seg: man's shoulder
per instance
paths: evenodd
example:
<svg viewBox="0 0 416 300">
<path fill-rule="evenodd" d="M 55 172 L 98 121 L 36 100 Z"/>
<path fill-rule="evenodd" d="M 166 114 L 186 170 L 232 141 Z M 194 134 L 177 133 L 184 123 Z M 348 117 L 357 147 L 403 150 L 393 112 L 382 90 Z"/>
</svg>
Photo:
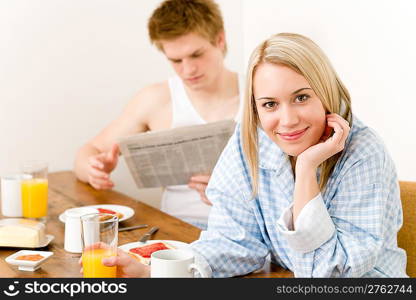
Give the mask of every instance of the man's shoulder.
<svg viewBox="0 0 416 300">
<path fill-rule="evenodd" d="M 133 100 L 134 101 L 138 103 L 141 103 L 146 102 L 153 105 L 156 103 L 158 103 L 170 101 L 170 95 L 168 82 L 168 80 L 151 84 L 150 84 L 140 89 L 136 94 Z M 148 100 L 151 99 L 151 101 Z"/>
<path fill-rule="evenodd" d="M 161 129 L 167 127 L 163 120 L 168 120 L 170 115 L 170 95 L 168 82 L 164 81 L 148 85 L 140 89 L 127 105 L 124 111 L 124 117 L 127 117 L 137 121 L 139 119 L 145 128 L 157 128 Z"/>
</svg>

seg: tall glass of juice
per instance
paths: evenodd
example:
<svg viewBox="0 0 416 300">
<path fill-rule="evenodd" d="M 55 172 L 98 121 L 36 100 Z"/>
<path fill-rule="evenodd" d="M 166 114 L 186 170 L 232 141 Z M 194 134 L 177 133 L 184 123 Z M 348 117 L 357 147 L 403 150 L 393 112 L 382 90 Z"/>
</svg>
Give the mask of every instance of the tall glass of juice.
<svg viewBox="0 0 416 300">
<path fill-rule="evenodd" d="M 22 212 L 22 216 L 26 218 L 43 219 L 47 218 L 48 206 L 48 163 L 44 161 L 27 161 L 22 164 L 22 172 L 26 175 L 25 179 L 21 181 Z"/>
<path fill-rule="evenodd" d="M 108 267 L 102 264 L 103 258 L 111 257 L 117 255 L 118 231 L 118 217 L 112 214 L 100 213 L 94 213 L 81 216 L 81 222 L 82 246 L 83 250 L 82 257 L 83 273 L 85 278 L 115 278 L 117 275 L 117 267 Z"/>
</svg>

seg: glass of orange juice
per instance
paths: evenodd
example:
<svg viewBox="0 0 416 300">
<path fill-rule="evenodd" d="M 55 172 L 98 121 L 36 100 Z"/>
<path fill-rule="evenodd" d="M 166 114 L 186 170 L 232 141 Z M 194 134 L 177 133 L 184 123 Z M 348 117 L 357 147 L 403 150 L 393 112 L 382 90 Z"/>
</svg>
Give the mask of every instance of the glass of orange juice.
<svg viewBox="0 0 416 300">
<path fill-rule="evenodd" d="M 115 278 L 117 275 L 117 267 L 108 267 L 103 265 L 102 260 L 105 258 L 117 255 L 118 231 L 118 217 L 112 214 L 100 213 L 93 213 L 81 216 L 81 224 L 82 246 L 83 250 L 82 257 L 83 273 L 85 278 Z"/>
<path fill-rule="evenodd" d="M 48 207 L 48 163 L 44 161 L 27 161 L 22 164 L 22 171 L 29 179 L 22 180 L 21 185 L 22 209 L 22 216 L 26 218 L 45 219 L 47 215 Z"/>
</svg>

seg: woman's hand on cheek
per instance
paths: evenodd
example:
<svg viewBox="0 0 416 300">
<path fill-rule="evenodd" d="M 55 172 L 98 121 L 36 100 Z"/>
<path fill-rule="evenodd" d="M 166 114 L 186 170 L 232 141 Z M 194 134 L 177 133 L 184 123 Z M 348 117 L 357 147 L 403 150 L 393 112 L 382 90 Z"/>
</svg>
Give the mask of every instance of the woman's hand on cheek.
<svg viewBox="0 0 416 300">
<path fill-rule="evenodd" d="M 331 137 L 327 137 L 329 132 L 326 128 L 323 137 L 319 143 L 310 147 L 300 154 L 297 158 L 296 165 L 296 169 L 305 167 L 308 168 L 316 168 L 323 162 L 337 153 L 343 150 L 345 146 L 345 142 L 348 136 L 350 129 L 348 122 L 340 116 L 336 114 L 328 114 L 327 117 L 327 123 L 328 127 L 333 128 L 334 133 Z"/>
</svg>

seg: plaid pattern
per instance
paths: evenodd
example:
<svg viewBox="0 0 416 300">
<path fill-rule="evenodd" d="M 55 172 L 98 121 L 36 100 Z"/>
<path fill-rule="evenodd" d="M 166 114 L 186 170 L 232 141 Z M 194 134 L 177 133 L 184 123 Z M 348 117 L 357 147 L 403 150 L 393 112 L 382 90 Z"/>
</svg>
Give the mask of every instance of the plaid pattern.
<svg viewBox="0 0 416 300">
<path fill-rule="evenodd" d="M 206 230 L 207 228 L 207 223 L 192 219 L 185 218 L 182 220 L 193 225 L 194 226 L 195 226 L 202 230 Z"/>
<path fill-rule="evenodd" d="M 394 165 L 383 144 L 375 133 L 354 117 L 354 122 L 341 157 L 337 163 L 324 192 L 313 199 L 304 207 L 296 222 L 296 232 L 290 228 L 292 214 L 291 210 L 294 187 L 294 179 L 290 163 L 287 157 L 274 142 L 269 139 L 263 131 L 259 129 L 259 192 L 257 198 L 251 199 L 251 186 L 246 163 L 243 157 L 239 126 L 224 150 L 213 172 L 207 191 L 207 196 L 213 204 L 208 222 L 208 229 L 201 233 L 200 239 L 190 244 L 200 264 L 205 264 L 214 277 L 228 277 L 250 273 L 262 267 L 266 257 L 270 252 L 272 261 L 294 272 L 296 277 L 405 277 L 406 253 L 397 246 L 397 233 L 402 224 L 402 211 L 397 177 Z"/>
<path fill-rule="evenodd" d="M 305 253 L 312 251 L 318 248 L 332 236 L 335 230 L 334 224 L 331 219 L 322 199 L 320 194 L 308 202 L 299 214 L 295 224 L 296 231 L 293 231 L 292 225 L 293 223 L 293 210 L 292 212 L 293 205 L 284 211 L 278 222 L 278 229 L 287 240 L 290 247 L 294 250 Z M 320 220 L 319 224 L 316 220 Z"/>
</svg>

